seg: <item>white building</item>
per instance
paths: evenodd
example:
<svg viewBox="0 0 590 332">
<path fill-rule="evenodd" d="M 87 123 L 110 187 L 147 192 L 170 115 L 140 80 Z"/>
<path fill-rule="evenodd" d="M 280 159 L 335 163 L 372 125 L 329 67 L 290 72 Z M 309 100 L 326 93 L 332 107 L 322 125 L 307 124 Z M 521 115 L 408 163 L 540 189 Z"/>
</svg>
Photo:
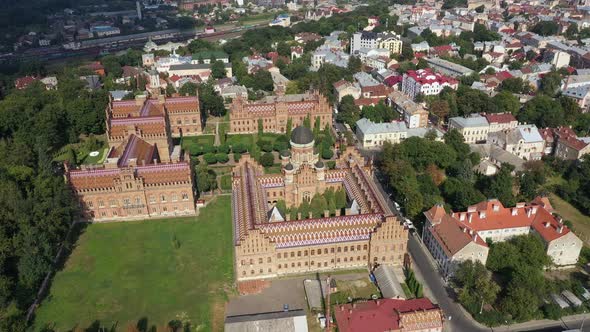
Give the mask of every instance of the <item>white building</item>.
<svg viewBox="0 0 590 332">
<path fill-rule="evenodd" d="M 505 208 L 498 199 L 491 199 L 468 207 L 467 212 L 457 212 L 447 213 L 441 205 L 437 205 L 425 212 L 426 220 L 423 235 L 423 241 L 441 267 L 442 275 L 448 275 L 452 273 L 457 263 L 466 259 L 477 260 L 485 265 L 487 258 L 487 246 L 485 240 L 489 239 L 494 242 L 501 242 L 518 235 L 535 234 L 539 236 L 545 245 L 545 249 L 553 264 L 559 266 L 568 266 L 576 264 L 582 247 L 582 242 L 568 227 L 564 225 L 562 219 L 553 215 L 553 210 L 549 201 L 546 197 L 538 197 L 530 203 L 517 203 L 515 207 Z"/>
<path fill-rule="evenodd" d="M 444 76 L 434 72 L 428 68 L 427 69 L 413 70 L 409 70 L 403 75 L 402 84 L 402 92 L 414 99 L 418 94 L 427 95 L 438 95 L 444 87 L 449 87 L 453 89 L 458 89 L 458 81 L 452 78 Z"/>
<path fill-rule="evenodd" d="M 385 142 L 389 142 L 393 144 L 399 143 L 403 140 L 408 137 L 407 128 L 405 122 L 373 123 L 370 119 L 362 118 L 356 122 L 356 134 L 358 139 L 363 147 L 364 148 L 373 148 L 382 146 Z"/>
<path fill-rule="evenodd" d="M 540 160 L 543 154 L 545 147 L 545 142 L 536 126 L 533 124 L 528 125 L 520 125 L 515 128 L 502 130 L 502 131 L 491 133 L 488 138 L 490 142 L 515 155 L 524 160 Z"/>
<path fill-rule="evenodd" d="M 380 48 L 388 49 L 390 53 L 397 54 L 401 54 L 402 46 L 403 42 L 401 41 L 400 36 L 392 32 L 377 33 L 369 31 L 365 31 L 356 33 L 351 37 L 350 50 L 350 54 L 354 54 L 363 48 L 371 49 Z"/>
<path fill-rule="evenodd" d="M 468 117 L 454 117 L 449 119 L 449 130 L 456 129 L 463 135 L 464 139 L 467 144 L 473 144 L 487 141 L 489 129 L 489 125 L 485 117 L 478 114 L 473 114 Z"/>
</svg>

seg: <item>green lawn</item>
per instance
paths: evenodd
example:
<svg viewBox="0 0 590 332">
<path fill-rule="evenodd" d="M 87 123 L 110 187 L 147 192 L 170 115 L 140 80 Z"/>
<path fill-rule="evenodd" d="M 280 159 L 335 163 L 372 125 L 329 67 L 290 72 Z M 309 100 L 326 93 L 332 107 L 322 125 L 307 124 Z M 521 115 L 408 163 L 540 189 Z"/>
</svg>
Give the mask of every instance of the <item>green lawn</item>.
<svg viewBox="0 0 590 332">
<path fill-rule="evenodd" d="M 82 159 L 81 158 L 83 164 L 101 164 L 104 160 L 106 157 L 106 153 L 110 150 L 107 148 L 105 148 L 100 150 L 98 155 L 94 157 L 90 156 L 88 152 Z"/>
<path fill-rule="evenodd" d="M 226 143 L 230 145 L 241 143 L 249 147 L 249 146 L 253 145 L 256 141 L 256 134 L 233 134 L 231 135 L 227 135 L 226 139 Z"/>
<path fill-rule="evenodd" d="M 111 326 L 116 322 L 119 330 L 126 330 L 129 325 L 136 325 L 140 319 L 147 318 L 149 326 L 164 326 L 170 321 L 186 315 L 194 326 L 200 326 L 201 331 L 223 331 L 225 291 L 230 291 L 233 278 L 233 260 L 230 197 L 219 197 L 202 210 L 198 217 L 89 225 L 77 242 L 77 246 L 66 263 L 64 269 L 55 276 L 50 292 L 37 311 L 34 330 L 38 330 L 47 325 L 55 326 L 56 331 L 64 331 L 77 327 L 86 328 L 95 321 L 100 321 L 102 326 Z"/>
<path fill-rule="evenodd" d="M 590 217 L 585 215 L 572 205 L 552 192 L 549 196 L 551 203 L 557 214 L 559 214 L 564 220 L 568 220 L 573 224 L 574 233 L 580 237 L 585 243 L 590 245 Z"/>
<path fill-rule="evenodd" d="M 212 146 L 214 145 L 215 137 L 214 135 L 202 135 L 198 136 L 182 137 L 182 148 L 187 151 L 192 155 L 198 154 L 200 146 L 206 146 L 204 145 Z"/>
</svg>

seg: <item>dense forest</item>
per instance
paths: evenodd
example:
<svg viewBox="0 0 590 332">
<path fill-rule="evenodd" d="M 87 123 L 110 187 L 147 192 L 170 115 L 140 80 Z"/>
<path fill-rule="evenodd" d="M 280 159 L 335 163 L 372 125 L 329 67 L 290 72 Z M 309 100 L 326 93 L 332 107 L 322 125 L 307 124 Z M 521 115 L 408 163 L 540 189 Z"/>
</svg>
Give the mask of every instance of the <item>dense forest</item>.
<svg viewBox="0 0 590 332">
<path fill-rule="evenodd" d="M 51 269 L 56 255 L 72 223 L 78 216 L 78 204 L 64 181 L 62 164 L 54 160 L 54 156 L 67 144 L 79 142 L 80 137 L 104 132 L 104 108 L 108 99 L 105 91 L 91 92 L 86 90 L 83 83 L 73 71 L 59 75 L 59 90 L 48 91 L 40 84 L 35 84 L 25 90 L 10 92 L 0 103 L 0 331 L 20 331 L 26 329 L 25 317 L 27 309 L 32 303 L 45 276 Z"/>
</svg>

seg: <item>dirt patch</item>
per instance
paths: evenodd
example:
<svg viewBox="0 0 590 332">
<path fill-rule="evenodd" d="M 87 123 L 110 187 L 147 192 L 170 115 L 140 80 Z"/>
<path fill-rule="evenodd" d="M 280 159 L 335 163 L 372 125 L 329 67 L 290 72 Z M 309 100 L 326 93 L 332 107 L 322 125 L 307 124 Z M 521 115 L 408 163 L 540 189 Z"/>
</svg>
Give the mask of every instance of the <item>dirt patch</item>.
<svg viewBox="0 0 590 332">
<path fill-rule="evenodd" d="M 211 305 L 211 331 L 223 331 L 224 329 L 225 312 L 226 302 L 219 298 L 216 298 Z"/>
</svg>

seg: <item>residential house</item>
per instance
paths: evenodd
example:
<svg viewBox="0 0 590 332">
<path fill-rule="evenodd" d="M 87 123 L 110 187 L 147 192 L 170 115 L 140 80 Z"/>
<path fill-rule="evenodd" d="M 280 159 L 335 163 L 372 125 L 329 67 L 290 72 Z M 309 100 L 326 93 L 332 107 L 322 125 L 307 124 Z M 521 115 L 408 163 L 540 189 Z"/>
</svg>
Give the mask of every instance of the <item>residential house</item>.
<svg viewBox="0 0 590 332">
<path fill-rule="evenodd" d="M 353 83 L 345 80 L 341 80 L 333 84 L 337 100 L 340 102 L 344 96 L 349 95 L 356 99 L 360 98 L 361 94 L 361 89 L 358 83 Z"/>
<path fill-rule="evenodd" d="M 513 129 L 518 126 L 518 122 L 516 118 L 510 113 L 492 113 L 488 114 L 484 113 L 482 115 L 485 117 L 489 125 L 489 133 L 492 133 L 508 129 Z"/>
<path fill-rule="evenodd" d="M 574 131 L 569 127 L 559 127 L 557 128 L 546 128 L 540 130 L 541 135 L 545 141 L 546 146 L 545 153 L 549 155 L 553 155 L 559 159 L 574 160 L 579 159 L 590 152 L 590 137 L 578 137 Z"/>
<path fill-rule="evenodd" d="M 416 103 L 411 99 L 404 94 L 398 91 L 394 91 L 389 94 L 388 99 L 388 104 L 394 107 L 401 115 L 408 128 L 426 128 L 428 125 L 428 111 L 420 104 Z"/>
<path fill-rule="evenodd" d="M 489 129 L 489 124 L 486 118 L 478 114 L 472 114 L 468 117 L 454 117 L 449 119 L 449 130 L 453 129 L 457 129 L 463 136 L 467 144 L 472 144 L 484 142 L 487 140 Z"/>
<path fill-rule="evenodd" d="M 525 125 L 520 125 L 515 128 L 506 129 L 492 133 L 489 135 L 488 139 L 491 143 L 499 146 L 505 150 L 516 155 L 525 160 L 540 160 L 543 154 L 545 147 L 545 142 L 534 123 Z"/>
</svg>

